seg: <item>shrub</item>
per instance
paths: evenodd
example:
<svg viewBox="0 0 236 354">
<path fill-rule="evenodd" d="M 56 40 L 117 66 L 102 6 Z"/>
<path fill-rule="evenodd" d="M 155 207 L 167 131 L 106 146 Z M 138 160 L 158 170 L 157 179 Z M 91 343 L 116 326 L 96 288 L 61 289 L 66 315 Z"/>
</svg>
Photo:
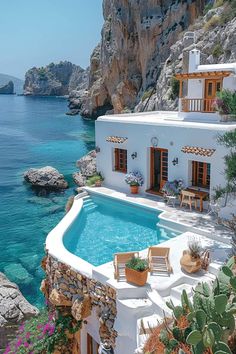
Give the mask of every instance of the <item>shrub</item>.
<svg viewBox="0 0 236 354">
<path fill-rule="evenodd" d="M 220 24 L 221 22 L 220 17 L 217 15 L 215 15 L 212 17 L 205 23 L 204 28 L 205 32 L 210 30 L 214 28 Z"/>
<path fill-rule="evenodd" d="M 213 3 L 211 2 L 207 4 L 206 4 L 204 8 L 203 13 L 204 15 L 210 10 L 213 8 Z"/>
<path fill-rule="evenodd" d="M 220 21 L 222 25 L 226 24 L 230 21 L 236 17 L 236 0 L 230 0 L 232 1 L 228 1 L 220 17 Z"/>
<path fill-rule="evenodd" d="M 148 269 L 148 262 L 145 260 L 138 257 L 133 257 L 131 260 L 126 263 L 126 267 L 137 271 L 140 272 L 142 272 Z"/>
<path fill-rule="evenodd" d="M 145 91 L 141 99 L 143 103 L 147 98 L 151 97 L 151 96 L 155 91 L 152 89 L 154 88 L 149 88 L 149 89 Z"/>
<path fill-rule="evenodd" d="M 81 325 L 81 321 L 77 322 L 74 326 L 75 321 L 72 316 L 62 316 L 60 312 L 54 313 L 50 313 L 45 309 L 36 317 L 34 317 L 20 325 L 17 336 L 7 347 L 4 354 L 12 354 L 19 353 L 17 354 L 38 353 L 53 353 L 56 347 L 61 345 L 65 346 L 69 341 L 68 337 L 66 333 L 74 334 L 80 329 Z"/>
<path fill-rule="evenodd" d="M 131 186 L 142 186 L 144 181 L 143 178 L 143 177 L 139 171 L 135 171 L 131 172 L 127 174 L 126 174 L 125 178 L 125 182 Z"/>
<path fill-rule="evenodd" d="M 225 0 L 216 0 L 213 6 L 213 8 L 216 8 L 222 6 L 225 2 Z"/>
<path fill-rule="evenodd" d="M 227 114 L 236 115 L 236 91 L 232 91 L 227 89 L 225 89 L 223 90 L 217 94 L 217 98 L 215 101 L 214 106 L 217 111 L 219 111 L 220 114 Z"/>
<path fill-rule="evenodd" d="M 190 238 L 188 242 L 188 246 L 191 257 L 196 258 L 200 257 L 202 251 L 202 247 L 200 241 L 200 240 L 195 237 L 191 238 Z"/>
<path fill-rule="evenodd" d="M 221 44 L 218 43 L 218 45 L 217 43 L 213 49 L 212 54 L 215 58 L 219 58 L 224 52 Z"/>
<path fill-rule="evenodd" d="M 104 179 L 100 173 L 98 173 L 88 178 L 87 183 L 88 186 L 92 186 L 93 185 L 98 181 L 103 181 Z"/>
<path fill-rule="evenodd" d="M 172 77 L 171 80 L 170 84 L 171 88 L 170 99 L 175 100 L 179 95 L 180 82 L 174 77 Z"/>
</svg>

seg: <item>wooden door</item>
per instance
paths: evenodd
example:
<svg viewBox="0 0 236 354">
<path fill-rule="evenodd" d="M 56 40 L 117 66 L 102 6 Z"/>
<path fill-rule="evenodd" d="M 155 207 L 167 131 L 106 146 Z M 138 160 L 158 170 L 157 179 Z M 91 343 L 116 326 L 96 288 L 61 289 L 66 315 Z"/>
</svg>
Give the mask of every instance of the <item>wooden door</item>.
<svg viewBox="0 0 236 354">
<path fill-rule="evenodd" d="M 206 79 L 205 82 L 205 91 L 204 110 L 206 112 L 213 112 L 213 104 L 214 100 L 216 97 L 217 92 L 220 92 L 222 87 L 222 80 L 220 79 Z"/>
<path fill-rule="evenodd" d="M 90 336 L 87 332 L 87 354 L 98 354 L 99 346 L 99 344 L 94 340 L 92 336 Z"/>
<path fill-rule="evenodd" d="M 157 193 L 161 192 L 162 189 L 164 185 L 168 180 L 168 151 L 167 149 L 155 148 L 151 148 L 151 152 L 150 171 L 150 179 L 151 177 L 150 184 L 151 190 L 157 192 Z"/>
</svg>

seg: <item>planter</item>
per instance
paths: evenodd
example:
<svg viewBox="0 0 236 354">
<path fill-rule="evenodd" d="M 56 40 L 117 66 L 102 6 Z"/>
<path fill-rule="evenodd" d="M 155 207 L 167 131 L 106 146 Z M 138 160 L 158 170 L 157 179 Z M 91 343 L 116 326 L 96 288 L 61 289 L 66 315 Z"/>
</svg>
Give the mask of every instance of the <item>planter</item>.
<svg viewBox="0 0 236 354">
<path fill-rule="evenodd" d="M 190 257 L 192 256 L 188 253 L 190 252 L 186 250 L 184 252 L 183 250 L 183 255 L 180 260 L 181 267 L 188 273 L 193 273 L 198 272 L 201 268 L 201 261 L 200 257 L 196 258 Z"/>
<path fill-rule="evenodd" d="M 137 271 L 133 269 L 125 267 L 125 273 L 127 282 L 129 282 L 139 286 L 143 286 L 146 284 L 148 275 L 148 269 L 142 272 Z"/>
<path fill-rule="evenodd" d="M 131 195 L 132 194 L 138 194 L 139 190 L 139 186 L 130 186 Z"/>
<path fill-rule="evenodd" d="M 225 122 L 236 121 L 236 115 L 230 114 L 220 114 L 220 120 L 221 122 Z"/>
<path fill-rule="evenodd" d="M 101 180 L 99 180 L 95 182 L 95 187 L 101 187 L 102 183 Z"/>
</svg>

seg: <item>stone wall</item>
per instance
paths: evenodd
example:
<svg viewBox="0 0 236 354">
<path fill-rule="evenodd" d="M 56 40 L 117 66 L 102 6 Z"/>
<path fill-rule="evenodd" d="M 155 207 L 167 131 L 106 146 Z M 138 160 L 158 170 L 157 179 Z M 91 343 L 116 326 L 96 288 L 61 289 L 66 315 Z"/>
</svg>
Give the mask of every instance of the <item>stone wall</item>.
<svg viewBox="0 0 236 354">
<path fill-rule="evenodd" d="M 46 273 L 46 278 L 42 281 L 41 289 L 48 301 L 50 305 L 56 308 L 64 308 L 67 314 L 70 313 L 74 317 L 76 321 L 84 320 L 90 315 L 93 308 L 95 307 L 100 326 L 99 329 L 100 338 L 101 342 L 110 345 L 114 348 L 117 335 L 117 333 L 114 329 L 114 324 L 117 312 L 116 307 L 116 293 L 114 289 L 95 280 L 87 277 L 74 270 L 69 266 L 59 261 L 47 254 L 42 262 L 42 266 Z M 78 341 L 79 335 L 77 334 L 74 339 L 73 348 L 77 347 L 76 351 L 73 349 L 73 354 L 79 354 Z"/>
</svg>

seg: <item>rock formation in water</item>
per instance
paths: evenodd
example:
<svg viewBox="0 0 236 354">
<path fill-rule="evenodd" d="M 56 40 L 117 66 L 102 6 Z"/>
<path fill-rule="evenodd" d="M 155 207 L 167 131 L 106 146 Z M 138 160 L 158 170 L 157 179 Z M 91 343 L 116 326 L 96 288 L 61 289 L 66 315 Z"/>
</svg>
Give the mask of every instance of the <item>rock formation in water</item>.
<svg viewBox="0 0 236 354">
<path fill-rule="evenodd" d="M 8 342 L 15 338 L 17 328 L 23 321 L 28 319 L 38 314 L 38 309 L 33 306 L 24 298 L 16 284 L 9 281 L 6 276 L 2 273 L 0 273 L 0 352 L 6 348 Z"/>
<path fill-rule="evenodd" d="M 38 96 L 61 96 L 68 95 L 72 91 L 76 89 L 78 90 L 83 89 L 87 86 L 87 71 L 78 66 L 66 61 L 56 64 L 52 63 L 45 67 L 37 68 L 35 67 L 29 70 L 25 75 L 24 92 L 25 95 Z"/>
<path fill-rule="evenodd" d="M 59 171 L 54 168 L 50 166 L 48 166 L 41 168 L 37 169 L 33 168 L 30 169 L 24 173 L 24 179 L 34 187 L 48 191 L 53 190 L 62 190 L 68 188 L 68 184 L 63 175 L 59 173 Z"/>
<path fill-rule="evenodd" d="M 14 85 L 13 81 L 9 81 L 6 85 L 0 86 L 0 94 L 14 94 Z"/>
<path fill-rule="evenodd" d="M 168 57 L 170 53 L 170 48 L 178 39 L 179 34 L 189 26 L 203 10 L 205 0 L 197 0 L 179 1 L 173 0 L 105 0 L 103 1 L 104 25 L 102 31 L 101 43 L 96 47 L 91 56 L 91 62 L 89 76 L 88 90 L 81 92 L 74 92 L 70 94 L 70 107 L 74 109 L 79 108 L 84 117 L 95 117 L 110 110 L 119 113 L 127 109 L 133 109 L 140 99 L 147 88 L 155 84 L 161 65 Z"/>
<path fill-rule="evenodd" d="M 92 176 L 96 173 L 96 152 L 97 151 L 93 150 L 86 155 L 80 159 L 76 162 L 76 166 L 79 168 L 80 172 L 75 172 L 73 175 L 73 179 L 75 183 L 79 186 L 85 186 L 86 184 L 87 179 Z"/>
</svg>

